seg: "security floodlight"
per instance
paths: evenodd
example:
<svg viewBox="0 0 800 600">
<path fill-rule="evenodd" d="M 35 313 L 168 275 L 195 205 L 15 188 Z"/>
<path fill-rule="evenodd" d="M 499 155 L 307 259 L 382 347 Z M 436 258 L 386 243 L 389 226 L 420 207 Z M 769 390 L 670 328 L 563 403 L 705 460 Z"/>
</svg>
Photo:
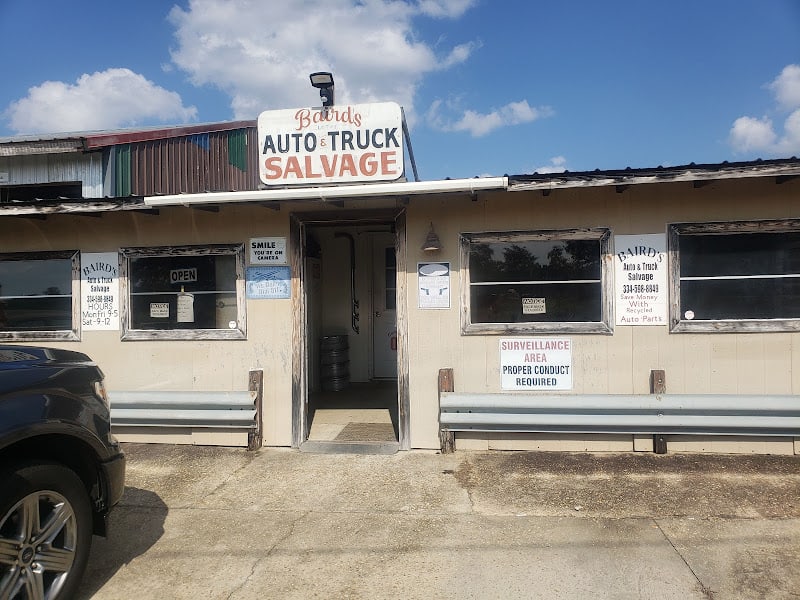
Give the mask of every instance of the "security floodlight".
<svg viewBox="0 0 800 600">
<path fill-rule="evenodd" d="M 316 72 L 311 74 L 310 75 L 311 86 L 320 89 L 320 96 L 324 109 L 334 105 L 334 80 L 332 74 L 329 72 Z"/>
</svg>

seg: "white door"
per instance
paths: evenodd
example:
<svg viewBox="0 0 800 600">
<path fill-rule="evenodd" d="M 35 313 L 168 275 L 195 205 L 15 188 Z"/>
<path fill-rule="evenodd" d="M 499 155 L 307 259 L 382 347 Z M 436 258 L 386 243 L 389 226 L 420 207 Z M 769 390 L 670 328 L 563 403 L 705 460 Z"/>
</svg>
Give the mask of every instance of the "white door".
<svg viewBox="0 0 800 600">
<path fill-rule="evenodd" d="M 397 338 L 396 315 L 396 259 L 394 234 L 388 233 L 373 234 L 373 296 L 372 300 L 373 318 L 373 378 L 397 379 Z"/>
</svg>

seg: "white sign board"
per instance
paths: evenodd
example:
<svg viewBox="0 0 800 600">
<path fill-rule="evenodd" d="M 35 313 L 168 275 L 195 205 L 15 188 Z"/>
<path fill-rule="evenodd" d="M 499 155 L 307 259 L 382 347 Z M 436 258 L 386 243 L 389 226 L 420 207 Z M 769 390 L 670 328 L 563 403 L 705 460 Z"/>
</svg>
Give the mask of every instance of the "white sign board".
<svg viewBox="0 0 800 600">
<path fill-rule="evenodd" d="M 169 318 L 169 303 L 150 303 L 149 307 L 150 313 L 151 318 Z"/>
<path fill-rule="evenodd" d="M 503 339 L 499 340 L 501 385 L 503 390 L 572 390 L 572 347 L 570 338 L 521 338 L 519 339 Z"/>
<path fill-rule="evenodd" d="M 522 314 L 546 314 L 546 298 L 532 298 L 522 297 Z"/>
<path fill-rule="evenodd" d="M 81 324 L 82 330 L 119 330 L 119 280 L 118 275 L 119 261 L 117 252 L 105 253 L 81 253 Z"/>
<path fill-rule="evenodd" d="M 618 235 L 614 237 L 615 253 L 615 300 L 616 324 L 633 326 L 664 325 L 668 324 L 668 301 L 667 278 L 668 265 L 666 247 L 666 238 L 664 234 L 643 234 L 641 235 Z"/>
<path fill-rule="evenodd" d="M 417 306 L 421 309 L 433 309 L 450 308 L 450 263 L 440 263 L 418 263 L 418 295 L 419 301 Z"/>
<path fill-rule="evenodd" d="M 249 244 L 249 256 L 251 265 L 272 264 L 287 264 L 286 245 L 286 237 L 265 237 L 263 238 L 251 238 Z"/>
<path fill-rule="evenodd" d="M 335 106 L 326 108 L 308 108 L 268 111 L 261 113 L 258 118 L 259 170 L 261 181 L 268 186 L 302 185 L 311 186 L 327 183 L 393 181 L 404 175 L 404 161 L 402 111 L 398 104 L 391 102 Z"/>
</svg>

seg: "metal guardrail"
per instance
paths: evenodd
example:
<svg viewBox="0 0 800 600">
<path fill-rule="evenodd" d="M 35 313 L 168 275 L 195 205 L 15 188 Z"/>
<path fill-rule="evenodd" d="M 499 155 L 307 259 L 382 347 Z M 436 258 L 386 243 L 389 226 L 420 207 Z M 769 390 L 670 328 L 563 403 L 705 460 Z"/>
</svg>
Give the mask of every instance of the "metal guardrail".
<svg viewBox="0 0 800 600">
<path fill-rule="evenodd" d="M 578 395 L 469 394 L 443 391 L 440 395 L 440 429 L 452 431 L 481 431 L 587 433 L 741 435 L 748 436 L 800 436 L 800 396 L 696 395 Z"/>
<path fill-rule="evenodd" d="M 219 427 L 247 429 L 254 427 L 256 413 L 254 392 L 194 392 L 172 391 L 145 392 L 141 391 L 123 391 L 110 393 L 112 424 L 119 425 L 144 427 L 153 426 L 200 427 Z"/>
<path fill-rule="evenodd" d="M 160 390 L 110 391 L 109 396 L 112 427 L 194 428 L 229 429 L 248 430 L 248 449 L 261 448 L 262 412 L 262 392 L 263 386 L 262 371 L 250 371 L 249 389 L 242 391 L 168 391 Z"/>
</svg>

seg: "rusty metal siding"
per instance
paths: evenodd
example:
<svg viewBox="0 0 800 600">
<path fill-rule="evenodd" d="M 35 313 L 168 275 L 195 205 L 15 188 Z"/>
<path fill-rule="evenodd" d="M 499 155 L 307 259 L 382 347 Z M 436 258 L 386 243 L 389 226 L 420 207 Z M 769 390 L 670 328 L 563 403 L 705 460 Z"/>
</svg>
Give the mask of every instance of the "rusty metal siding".
<svg viewBox="0 0 800 600">
<path fill-rule="evenodd" d="M 130 153 L 131 195 L 140 196 L 164 194 L 251 190 L 258 189 L 257 148 L 257 136 L 255 126 L 241 129 L 200 133 L 184 136 L 130 143 Z"/>
</svg>

